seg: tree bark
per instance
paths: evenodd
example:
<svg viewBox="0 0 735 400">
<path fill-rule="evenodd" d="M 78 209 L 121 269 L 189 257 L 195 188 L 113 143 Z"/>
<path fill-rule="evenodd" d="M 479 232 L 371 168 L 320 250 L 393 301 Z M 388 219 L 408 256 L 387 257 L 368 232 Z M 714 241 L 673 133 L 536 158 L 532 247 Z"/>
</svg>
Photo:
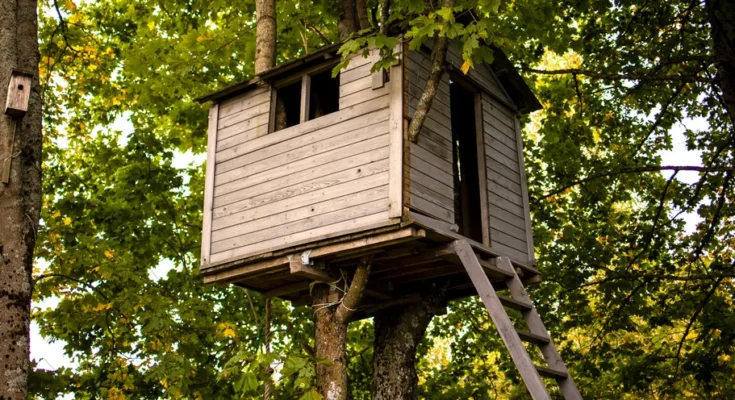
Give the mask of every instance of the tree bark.
<svg viewBox="0 0 735 400">
<path fill-rule="evenodd" d="M 422 296 L 422 301 L 415 304 L 387 309 L 377 314 L 374 319 L 375 338 L 374 342 L 372 400 L 418 400 L 418 379 L 416 369 L 416 349 L 437 309 L 445 302 L 446 286 L 443 287 L 433 287 Z"/>
<path fill-rule="evenodd" d="M 276 43 L 277 29 L 275 6 L 275 0 L 256 0 L 256 15 L 257 19 L 256 32 L 255 74 L 260 74 L 267 71 L 275 66 Z"/>
<path fill-rule="evenodd" d="M 366 0 L 356 0 L 356 5 L 357 19 L 359 26 L 359 30 L 369 29 L 371 26 L 370 21 L 368 15 L 368 11 L 366 3 Z"/>
<path fill-rule="evenodd" d="M 0 0 L 0 87 L 0 100 L 3 106 L 0 116 L 0 149 L 5 150 L 12 137 L 13 150 L 9 160 L 6 151 L 0 151 L 3 161 L 12 163 L 8 184 L 0 183 L 0 361 L 0 399 L 27 399 L 27 377 L 29 366 L 29 336 L 33 254 L 41 205 L 41 152 L 42 146 L 40 86 L 38 76 L 39 53 L 38 49 L 37 2 L 33 0 Z M 16 117 L 14 122 L 4 111 L 4 105 L 7 95 L 8 82 L 12 68 L 26 71 L 33 74 L 28 112 L 21 118 Z"/>
<path fill-rule="evenodd" d="M 340 0 L 341 9 L 340 18 L 338 22 L 338 31 L 340 40 L 343 41 L 351 34 L 357 31 L 357 26 L 358 26 L 355 0 Z"/>
<path fill-rule="evenodd" d="M 735 126 L 735 3 L 727 0 L 707 0 L 706 5 L 712 32 L 712 36 L 716 60 L 718 82 L 723 94 L 724 106 L 732 124 Z"/>
<path fill-rule="evenodd" d="M 327 400 L 345 400 L 350 398 L 347 373 L 346 344 L 347 329 L 350 319 L 358 306 L 367 283 L 370 272 L 372 257 L 367 256 L 362 258 L 356 270 L 349 288 L 343 298 L 339 299 L 339 291 L 333 286 L 325 284 L 317 284 L 312 291 L 312 301 L 316 323 L 315 342 L 315 355 L 317 359 L 316 372 L 316 384 L 318 392 Z"/>
<path fill-rule="evenodd" d="M 444 72 L 444 67 L 448 45 L 448 37 L 439 35 L 435 41 L 432 53 L 432 67 L 412 120 L 408 128 L 408 135 L 411 142 L 416 143 L 419 135 L 436 94 L 438 86 Z M 442 7 L 454 7 L 454 0 L 442 0 Z"/>
</svg>

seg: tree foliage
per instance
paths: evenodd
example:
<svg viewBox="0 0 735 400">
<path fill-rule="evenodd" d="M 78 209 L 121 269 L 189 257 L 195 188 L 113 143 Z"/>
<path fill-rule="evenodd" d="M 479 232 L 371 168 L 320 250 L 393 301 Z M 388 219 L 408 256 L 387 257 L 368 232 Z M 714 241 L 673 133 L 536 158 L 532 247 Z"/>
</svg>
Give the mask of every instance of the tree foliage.
<svg viewBox="0 0 735 400">
<path fill-rule="evenodd" d="M 732 118 L 725 110 L 706 4 L 684 0 L 639 2 L 515 0 L 458 1 L 451 10 L 422 1 L 392 0 L 388 32 L 382 35 L 362 30 L 341 47 L 346 56 L 370 44 L 392 50 L 400 32 L 413 49 L 436 34 L 459 39 L 466 69 L 492 60 L 491 44 L 504 50 L 527 78 L 545 109 L 525 118 L 524 142 L 538 263 L 546 279 L 531 292 L 586 397 L 637 398 L 730 398 L 735 397 L 733 347 L 735 339 L 733 235 L 733 172 L 735 145 Z M 45 142 L 43 225 L 40 230 L 35 298 L 59 297 L 58 305 L 33 315 L 47 339 L 60 340 L 79 366 L 51 373 L 37 368 L 32 377 L 32 392 L 45 399 L 70 391 L 78 398 L 198 398 L 261 397 L 263 367 L 278 359 L 281 377 L 277 387 L 283 398 L 312 397 L 311 311 L 274 301 L 274 356 L 262 355 L 263 301 L 258 295 L 233 287 L 204 286 L 197 276 L 201 213 L 206 111 L 194 98 L 253 75 L 254 43 L 254 2 L 103 1 L 78 3 L 69 0 L 43 4 L 40 15 Z M 449 315 L 434 320 L 421 347 L 419 363 L 421 396 L 435 399 L 521 397 L 526 393 L 479 301 L 468 299 L 451 303 Z M 337 40 L 338 1 L 278 2 L 278 63 L 290 60 Z M 353 325 L 348 334 L 351 387 L 355 398 L 369 398 L 372 332 L 369 321 Z M 677 164 L 662 174 L 661 154 L 674 146 L 672 130 L 693 119 L 703 122 L 701 130 L 684 129 L 687 149 L 701 153 L 702 165 L 690 184 Z M 377 1 L 367 1 L 373 23 L 377 20 Z M 699 221 L 687 230 L 686 218 Z"/>
</svg>

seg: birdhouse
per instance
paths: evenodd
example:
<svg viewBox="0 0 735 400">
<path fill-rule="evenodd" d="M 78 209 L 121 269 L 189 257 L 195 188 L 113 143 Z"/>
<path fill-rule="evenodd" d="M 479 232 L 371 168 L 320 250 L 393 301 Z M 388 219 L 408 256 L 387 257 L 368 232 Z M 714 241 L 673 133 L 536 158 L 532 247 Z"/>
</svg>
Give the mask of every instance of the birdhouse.
<svg viewBox="0 0 735 400">
<path fill-rule="evenodd" d="M 474 290 L 456 256 L 446 244 L 462 238 L 484 259 L 506 255 L 526 280 L 536 275 L 519 117 L 541 106 L 501 50 L 495 49 L 495 62 L 477 66 L 466 75 L 459 70 L 463 62 L 456 46 L 450 45 L 446 69 L 417 143 L 409 142 L 406 132 L 431 70 L 431 47 L 409 52 L 407 46 L 398 49 L 401 61 L 384 72 L 370 71 L 379 57 L 376 51 L 365 57 L 358 55 L 333 78 L 332 71 L 339 59 L 335 45 L 283 65 L 249 81 L 236 84 L 200 99 L 210 103 L 201 271 L 206 282 L 230 282 L 300 304 L 306 303 L 311 280 L 335 281 L 341 270 L 351 270 L 363 254 L 375 254 L 367 293 L 377 306 L 403 301 L 429 281 L 443 278 L 450 282 L 449 298 L 468 296 Z"/>
<path fill-rule="evenodd" d="M 27 113 L 30 96 L 30 92 L 33 74 L 16 70 L 13 70 L 11 74 L 7 95 L 5 114 L 18 118 L 22 117 Z"/>
</svg>

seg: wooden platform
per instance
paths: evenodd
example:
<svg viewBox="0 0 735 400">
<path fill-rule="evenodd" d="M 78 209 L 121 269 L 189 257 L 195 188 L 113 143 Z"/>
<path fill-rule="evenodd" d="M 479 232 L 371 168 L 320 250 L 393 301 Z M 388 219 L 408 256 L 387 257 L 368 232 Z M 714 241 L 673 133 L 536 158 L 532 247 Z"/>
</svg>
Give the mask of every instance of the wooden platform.
<svg viewBox="0 0 735 400">
<path fill-rule="evenodd" d="M 267 296 L 289 299 L 295 306 L 309 304 L 309 286 L 313 281 L 334 282 L 343 279 L 339 270 L 351 271 L 363 255 L 374 254 L 374 258 L 366 296 L 363 300 L 357 318 L 364 318 L 383 308 L 418 301 L 421 288 L 432 282 L 449 282 L 448 300 L 465 297 L 477 294 L 470 279 L 450 244 L 458 239 L 468 240 L 480 260 L 491 260 L 498 256 L 508 256 L 500 251 L 469 240 L 452 231 L 450 226 L 418 214 L 410 214 L 410 220 L 396 225 L 333 239 L 329 241 L 284 250 L 237 262 L 214 266 L 200 271 L 206 283 L 231 283 L 263 293 Z M 533 266 L 514 261 L 514 266 L 524 281 L 537 282 L 540 278 L 539 271 Z M 508 278 L 507 272 L 495 267 L 493 262 L 481 262 L 491 282 L 501 282 Z"/>
</svg>

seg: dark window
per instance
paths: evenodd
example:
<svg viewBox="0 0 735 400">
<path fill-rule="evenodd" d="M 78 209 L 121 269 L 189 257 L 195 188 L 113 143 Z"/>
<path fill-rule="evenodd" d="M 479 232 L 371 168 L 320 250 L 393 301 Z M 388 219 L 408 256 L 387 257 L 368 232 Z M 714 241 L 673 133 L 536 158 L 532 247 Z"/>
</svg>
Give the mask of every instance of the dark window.
<svg viewBox="0 0 735 400">
<path fill-rule="evenodd" d="M 293 84 L 277 89 L 276 97 L 276 101 L 274 131 L 276 131 L 300 124 L 300 116 L 301 88 L 302 85 L 301 80 Z"/>
<path fill-rule="evenodd" d="M 450 84 L 450 99 L 452 134 L 453 140 L 455 203 L 455 222 L 459 227 L 459 234 L 479 242 L 483 239 L 482 230 L 479 177 L 478 168 L 477 136 L 475 122 L 475 93 L 466 89 L 453 80 Z"/>
<path fill-rule="evenodd" d="M 321 73 L 311 76 L 310 91 L 309 114 L 308 120 L 310 120 L 338 111 L 339 107 L 339 76 L 332 78 L 330 69 Z"/>
</svg>

